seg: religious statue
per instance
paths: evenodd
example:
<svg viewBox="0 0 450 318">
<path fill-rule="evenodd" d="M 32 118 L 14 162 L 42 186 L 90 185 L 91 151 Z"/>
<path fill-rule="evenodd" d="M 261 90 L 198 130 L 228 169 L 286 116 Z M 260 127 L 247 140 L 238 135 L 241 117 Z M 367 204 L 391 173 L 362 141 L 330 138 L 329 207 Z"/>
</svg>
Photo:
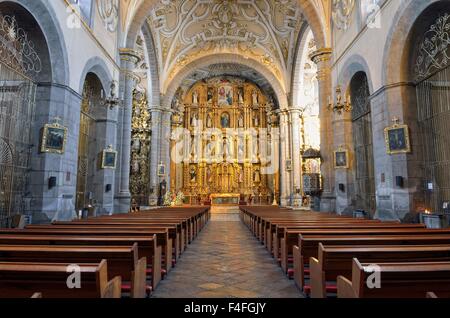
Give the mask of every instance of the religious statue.
<svg viewBox="0 0 450 318">
<path fill-rule="evenodd" d="M 244 104 L 244 97 L 243 90 L 244 89 L 240 88 L 238 94 L 238 100 L 239 104 Z"/>
<path fill-rule="evenodd" d="M 132 142 L 132 148 L 134 151 L 139 153 L 141 148 L 141 143 L 139 138 L 134 138 Z"/>
<path fill-rule="evenodd" d="M 238 181 L 239 183 L 243 183 L 244 182 L 244 178 L 242 166 L 239 166 L 238 171 Z"/>
<path fill-rule="evenodd" d="M 259 115 L 256 115 L 254 118 L 254 127 L 259 127 Z"/>
<path fill-rule="evenodd" d="M 255 89 L 252 94 L 252 98 L 253 106 L 258 106 L 259 104 L 259 100 L 258 93 Z"/>
<path fill-rule="evenodd" d="M 210 114 L 208 114 L 206 124 L 207 128 L 212 128 L 212 119 Z"/>
<path fill-rule="evenodd" d="M 212 88 L 208 88 L 207 95 L 207 102 L 208 104 L 212 104 L 213 103 L 213 99 L 214 93 L 213 95 L 213 90 Z"/>
<path fill-rule="evenodd" d="M 208 166 L 206 174 L 207 183 L 211 184 L 213 180 L 212 179 L 212 174 L 211 167 Z"/>
<path fill-rule="evenodd" d="M 192 101 L 193 105 L 198 105 L 198 100 L 199 96 L 197 91 L 194 91 L 192 97 Z"/>
<path fill-rule="evenodd" d="M 254 177 L 253 179 L 254 183 L 260 183 L 261 181 L 260 171 L 259 170 L 255 170 L 254 173 Z"/>
<path fill-rule="evenodd" d="M 195 127 L 193 128 L 197 127 L 198 123 L 197 122 L 198 120 L 197 113 L 193 113 L 191 119 L 191 127 Z"/>
<path fill-rule="evenodd" d="M 243 128 L 244 126 L 244 115 L 241 113 L 238 119 L 238 126 L 239 128 Z"/>
<path fill-rule="evenodd" d="M 136 159 L 134 159 L 132 165 L 132 171 L 135 175 L 136 174 L 140 172 L 140 164 L 138 160 Z"/>
<path fill-rule="evenodd" d="M 192 166 L 190 170 L 190 181 L 191 183 L 195 183 L 196 181 L 197 173 L 195 167 Z"/>
</svg>

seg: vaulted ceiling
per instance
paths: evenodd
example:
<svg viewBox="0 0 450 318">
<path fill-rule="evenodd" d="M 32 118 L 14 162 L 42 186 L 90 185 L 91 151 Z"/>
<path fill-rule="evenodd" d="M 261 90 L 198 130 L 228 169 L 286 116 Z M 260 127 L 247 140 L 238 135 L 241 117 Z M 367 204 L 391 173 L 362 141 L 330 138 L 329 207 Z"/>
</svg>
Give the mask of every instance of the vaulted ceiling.
<svg viewBox="0 0 450 318">
<path fill-rule="evenodd" d="M 297 0 L 159 0 L 148 16 L 147 23 L 152 35 L 158 62 L 158 69 L 162 87 L 168 84 L 176 77 L 179 71 L 192 62 L 214 54 L 236 54 L 258 62 L 261 66 L 268 69 L 278 80 L 282 87 L 288 88 L 290 81 L 296 53 L 297 43 L 301 29 L 305 22 Z"/>
</svg>

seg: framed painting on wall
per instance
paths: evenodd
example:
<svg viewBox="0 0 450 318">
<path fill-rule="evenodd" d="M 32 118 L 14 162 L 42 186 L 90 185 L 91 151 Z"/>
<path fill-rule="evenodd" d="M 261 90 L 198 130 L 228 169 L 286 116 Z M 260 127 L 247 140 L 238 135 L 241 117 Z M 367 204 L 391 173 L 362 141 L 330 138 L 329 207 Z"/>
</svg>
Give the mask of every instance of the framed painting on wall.
<svg viewBox="0 0 450 318">
<path fill-rule="evenodd" d="M 386 143 L 387 153 L 391 155 L 396 154 L 408 153 L 411 152 L 411 148 L 409 134 L 409 127 L 406 125 L 402 125 L 396 124 L 392 126 L 385 129 L 385 139 Z"/>
<path fill-rule="evenodd" d="M 335 169 L 348 169 L 349 167 L 349 154 L 348 150 L 342 149 L 340 149 L 334 152 L 334 161 Z"/>
<path fill-rule="evenodd" d="M 104 169 L 114 169 L 116 168 L 117 158 L 117 151 L 113 150 L 111 146 L 102 151 L 101 162 L 101 168 Z"/>
<path fill-rule="evenodd" d="M 41 135 L 41 144 L 40 151 L 43 153 L 51 153 L 64 154 L 68 131 L 67 128 L 57 123 L 52 124 L 47 124 L 42 128 Z"/>
</svg>

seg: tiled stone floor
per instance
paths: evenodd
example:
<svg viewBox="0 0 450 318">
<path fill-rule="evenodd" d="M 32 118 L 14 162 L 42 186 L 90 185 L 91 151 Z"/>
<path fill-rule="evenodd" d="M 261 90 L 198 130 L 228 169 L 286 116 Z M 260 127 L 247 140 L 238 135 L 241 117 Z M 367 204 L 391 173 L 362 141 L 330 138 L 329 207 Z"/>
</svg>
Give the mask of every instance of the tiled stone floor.
<svg viewBox="0 0 450 318">
<path fill-rule="evenodd" d="M 274 260 L 266 250 L 240 221 L 237 214 L 229 214 L 225 215 L 213 215 L 212 219 L 195 240 L 185 251 L 175 267 L 170 273 L 166 279 L 162 281 L 152 296 L 158 298 L 295 298 L 302 297 L 293 282 L 286 278 Z"/>
</svg>

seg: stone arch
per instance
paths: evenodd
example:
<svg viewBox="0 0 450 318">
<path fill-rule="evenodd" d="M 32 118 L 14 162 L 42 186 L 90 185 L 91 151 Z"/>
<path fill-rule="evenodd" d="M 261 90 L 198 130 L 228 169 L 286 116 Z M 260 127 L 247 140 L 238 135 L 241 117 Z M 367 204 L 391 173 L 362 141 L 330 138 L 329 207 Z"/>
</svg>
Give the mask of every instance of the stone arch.
<svg viewBox="0 0 450 318">
<path fill-rule="evenodd" d="M 327 37 L 326 29 L 321 19 L 317 9 L 317 3 L 315 4 L 310 0 L 297 0 L 298 4 L 302 10 L 304 15 L 313 32 L 318 48 L 322 48 L 327 46 L 329 41 Z M 146 0 L 141 2 L 139 7 L 135 9 L 135 13 L 128 27 L 127 33 L 124 40 L 124 45 L 130 48 L 134 47 L 134 44 L 141 28 L 145 21 L 149 13 L 158 0 Z"/>
<path fill-rule="evenodd" d="M 427 8 L 435 4 L 447 2 L 440 0 L 430 0 L 428 1 L 403 1 L 394 18 L 391 26 L 384 50 L 383 64 L 384 68 L 383 73 L 383 81 L 384 85 L 394 84 L 404 82 L 408 82 L 408 67 L 409 65 L 407 57 L 405 60 L 405 53 L 409 46 L 411 33 L 417 20 Z"/>
<path fill-rule="evenodd" d="M 186 77 L 193 73 L 196 69 L 215 64 L 219 61 L 221 63 L 238 64 L 246 66 L 254 70 L 259 73 L 271 84 L 279 103 L 280 109 L 286 109 L 288 106 L 288 100 L 285 91 L 276 77 L 271 72 L 256 61 L 250 59 L 246 59 L 240 55 L 232 54 L 212 54 L 196 60 L 187 65 L 174 76 L 174 79 L 166 89 L 164 93 L 163 107 L 170 108 L 171 102 L 178 88 Z"/>
<path fill-rule="evenodd" d="M 290 90 L 291 94 L 290 93 L 289 103 L 293 106 L 296 101 L 295 93 L 296 89 L 301 83 L 303 74 L 302 69 L 305 61 L 303 60 L 305 49 L 307 49 L 307 44 L 308 46 L 307 39 L 310 31 L 312 32 L 308 24 L 304 24 L 300 32 L 299 36 L 299 40 L 296 49 L 296 56 L 294 60 L 294 66 L 292 72 L 291 78 L 292 78 Z"/>
<path fill-rule="evenodd" d="M 79 91 L 80 96 L 82 94 L 85 81 L 88 73 L 92 73 L 96 75 L 100 81 L 107 95 L 109 92 L 108 90 L 111 82 L 113 79 L 110 73 L 104 60 L 96 56 L 88 60 L 81 74 L 80 80 Z"/>
<path fill-rule="evenodd" d="M 58 84 L 68 84 L 70 76 L 69 72 L 67 51 L 62 30 L 58 22 L 57 16 L 50 5 L 44 4 L 47 2 L 32 0 L 0 0 L 0 6 L 6 4 L 15 4 L 25 9 L 35 20 L 43 34 L 45 39 L 51 66 L 51 78 L 45 79 Z"/>
<path fill-rule="evenodd" d="M 370 93 L 373 94 L 374 90 L 370 70 L 367 61 L 361 55 L 357 54 L 353 54 L 345 60 L 342 70 L 343 70 L 339 75 L 337 82 L 341 83 L 343 92 L 347 91 L 352 80 L 355 75 L 360 72 L 365 72 L 367 79 Z"/>
<path fill-rule="evenodd" d="M 148 71 L 150 77 L 149 81 L 151 84 L 151 90 L 152 91 L 148 92 L 149 104 L 152 106 L 160 105 L 161 101 L 160 94 L 160 82 L 159 75 L 158 62 L 152 34 L 147 23 L 145 23 L 142 31 L 146 48 L 146 56 L 148 60 L 148 64 L 150 68 L 149 73 Z"/>
</svg>

